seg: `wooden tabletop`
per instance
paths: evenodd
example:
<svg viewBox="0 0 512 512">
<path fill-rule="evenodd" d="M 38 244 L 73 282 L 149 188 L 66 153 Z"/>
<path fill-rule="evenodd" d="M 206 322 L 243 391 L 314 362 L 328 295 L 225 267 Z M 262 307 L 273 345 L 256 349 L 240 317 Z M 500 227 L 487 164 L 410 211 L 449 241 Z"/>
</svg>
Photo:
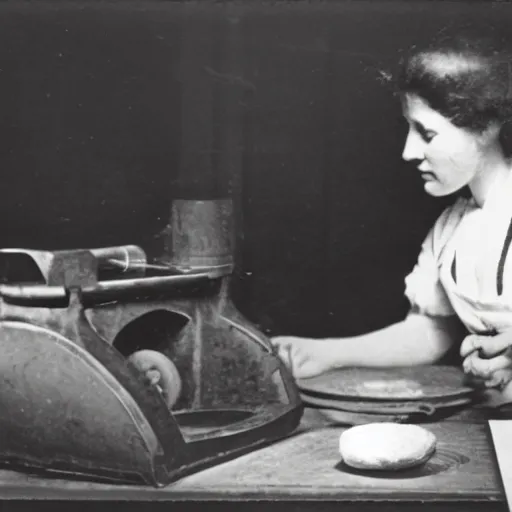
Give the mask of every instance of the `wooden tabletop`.
<svg viewBox="0 0 512 512">
<path fill-rule="evenodd" d="M 313 502 L 359 503 L 364 502 L 381 503 L 380 511 L 387 509 L 381 505 L 389 502 L 434 503 L 452 507 L 453 503 L 465 503 L 463 510 L 471 510 L 472 504 L 486 505 L 484 510 L 506 510 L 505 498 L 487 422 L 476 411 L 468 411 L 441 421 L 424 424 L 438 439 L 437 452 L 424 467 L 386 475 L 358 473 L 342 466 L 338 450 L 338 439 L 345 427 L 329 425 L 316 410 L 306 409 L 302 424 L 294 435 L 277 443 L 186 477 L 167 487 L 160 489 L 39 478 L 9 471 L 0 472 L 0 496 L 4 499 L 23 499 L 124 500 L 139 501 L 154 500 L 175 501 L 190 500 L 259 501 L 300 502 L 302 507 Z"/>
</svg>

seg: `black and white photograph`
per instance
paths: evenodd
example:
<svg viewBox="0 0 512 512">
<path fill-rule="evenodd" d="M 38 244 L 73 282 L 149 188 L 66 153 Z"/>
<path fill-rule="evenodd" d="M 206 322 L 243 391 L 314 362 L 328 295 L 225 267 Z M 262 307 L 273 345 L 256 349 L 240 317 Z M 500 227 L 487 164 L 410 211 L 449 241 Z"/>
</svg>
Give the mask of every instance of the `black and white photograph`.
<svg viewBox="0 0 512 512">
<path fill-rule="evenodd" d="M 512 512 L 512 1 L 495 0 L 0 0 L 0 510 L 88 511 L 114 507 L 124 512 L 200 510 L 250 512 Z"/>
</svg>

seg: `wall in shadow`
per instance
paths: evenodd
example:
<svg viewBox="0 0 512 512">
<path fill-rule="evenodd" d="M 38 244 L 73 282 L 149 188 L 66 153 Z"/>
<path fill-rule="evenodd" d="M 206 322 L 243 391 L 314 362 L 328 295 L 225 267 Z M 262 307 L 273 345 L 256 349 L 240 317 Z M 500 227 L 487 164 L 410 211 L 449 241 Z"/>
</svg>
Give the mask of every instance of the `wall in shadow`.
<svg viewBox="0 0 512 512">
<path fill-rule="evenodd" d="M 160 250 L 158 235 L 166 225 L 173 197 L 206 198 L 231 195 L 236 203 L 238 229 L 237 268 L 232 290 L 240 310 L 269 333 L 289 333 L 313 336 L 348 335 L 376 328 L 401 318 L 406 310 L 403 279 L 414 265 L 422 240 L 446 201 L 428 198 L 417 173 L 399 159 L 405 135 L 399 104 L 379 79 L 380 71 L 394 65 L 401 50 L 426 39 L 453 19 L 485 19 L 506 27 L 512 20 L 507 5 L 469 2 L 204 2 L 114 1 L 0 2 L 0 191 L 0 238 L 2 246 L 63 248 L 138 243 L 151 253 Z"/>
</svg>

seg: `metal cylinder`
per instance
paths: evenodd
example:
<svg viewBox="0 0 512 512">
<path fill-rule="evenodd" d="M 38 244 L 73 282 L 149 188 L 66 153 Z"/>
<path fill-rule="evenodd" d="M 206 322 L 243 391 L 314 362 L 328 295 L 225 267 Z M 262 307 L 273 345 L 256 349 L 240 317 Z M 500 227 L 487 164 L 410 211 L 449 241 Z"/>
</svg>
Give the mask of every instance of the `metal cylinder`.
<svg viewBox="0 0 512 512">
<path fill-rule="evenodd" d="M 98 248 L 90 250 L 98 262 L 98 268 L 103 271 L 111 271 L 117 273 L 144 274 L 147 262 L 147 258 L 143 249 L 135 245 L 118 246 Z"/>
<path fill-rule="evenodd" d="M 228 267 L 232 269 L 234 262 L 234 238 L 233 205 L 231 199 L 201 200 L 180 200 L 173 201 L 172 206 L 168 250 L 170 254 L 170 264 L 176 267 L 183 268 Z"/>
</svg>

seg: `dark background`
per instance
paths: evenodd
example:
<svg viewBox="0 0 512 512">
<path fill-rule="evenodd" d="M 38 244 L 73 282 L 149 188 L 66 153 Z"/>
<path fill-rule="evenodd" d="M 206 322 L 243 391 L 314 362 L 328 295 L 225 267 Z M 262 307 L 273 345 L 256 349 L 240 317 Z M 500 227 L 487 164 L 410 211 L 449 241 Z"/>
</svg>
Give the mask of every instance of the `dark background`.
<svg viewBox="0 0 512 512">
<path fill-rule="evenodd" d="M 451 21 L 483 19 L 512 27 L 512 13 L 508 3 L 476 2 L 357 1 L 353 2 L 263 2 L 69 1 L 0 1 L 0 245 L 4 247 L 69 248 L 135 243 L 156 255 L 174 198 L 210 198 L 231 195 L 235 201 L 238 227 L 237 267 L 233 282 L 233 296 L 240 310 L 267 332 L 315 336 L 350 335 L 374 329 L 401 318 L 406 310 L 403 279 L 415 262 L 421 242 L 446 201 L 426 196 L 416 171 L 400 161 L 405 129 L 397 101 L 379 78 L 379 70 L 395 65 L 401 50 L 424 40 Z"/>
</svg>

